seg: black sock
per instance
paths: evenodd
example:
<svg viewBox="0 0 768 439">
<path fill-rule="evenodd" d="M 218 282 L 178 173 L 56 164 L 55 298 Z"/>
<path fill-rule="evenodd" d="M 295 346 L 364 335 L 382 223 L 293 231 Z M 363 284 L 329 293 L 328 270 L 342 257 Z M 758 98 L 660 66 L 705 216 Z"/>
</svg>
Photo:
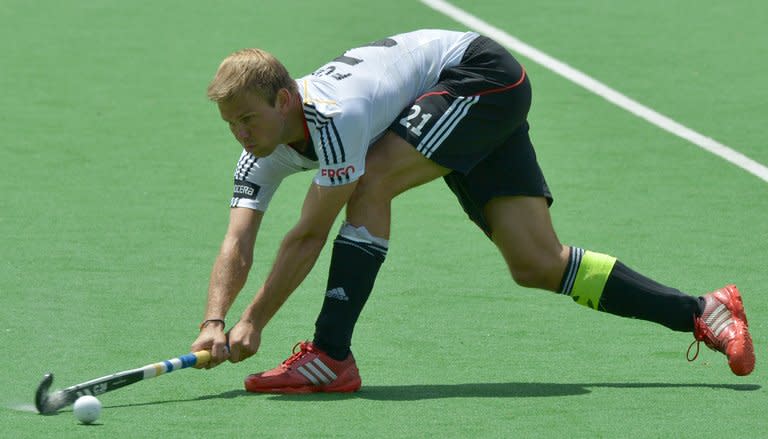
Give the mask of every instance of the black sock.
<svg viewBox="0 0 768 439">
<path fill-rule="evenodd" d="M 589 251 L 576 247 L 571 247 L 570 259 L 561 284 L 560 293 L 571 296 L 574 301 L 590 308 L 625 317 L 637 318 L 658 323 L 677 331 L 693 332 L 693 316 L 700 316 L 704 308 L 704 302 L 702 298 L 688 295 L 654 281 L 632 270 L 611 256 Z"/>
<path fill-rule="evenodd" d="M 600 301 L 600 307 L 607 312 L 621 316 L 641 319 L 656 322 L 676 331 L 692 332 L 694 327 L 693 317 L 702 315 L 704 303 L 702 298 L 685 294 L 676 289 L 662 285 L 632 270 L 623 264 L 617 261 L 606 283 Z"/>
<path fill-rule="evenodd" d="M 359 240 L 354 236 L 343 235 L 351 226 L 345 225 L 334 242 L 326 293 L 322 308 L 317 320 L 313 343 L 336 360 L 343 360 L 349 355 L 353 330 L 357 320 L 372 290 L 378 271 L 386 256 L 386 241 L 380 239 L 384 244 L 371 242 L 370 240 Z"/>
</svg>

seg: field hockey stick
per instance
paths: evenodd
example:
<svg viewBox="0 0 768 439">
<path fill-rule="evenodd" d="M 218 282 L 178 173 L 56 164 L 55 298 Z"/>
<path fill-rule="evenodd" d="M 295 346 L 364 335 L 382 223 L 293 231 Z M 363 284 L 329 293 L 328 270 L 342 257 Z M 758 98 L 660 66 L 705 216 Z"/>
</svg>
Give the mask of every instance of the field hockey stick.
<svg viewBox="0 0 768 439">
<path fill-rule="evenodd" d="M 49 390 L 53 381 L 53 373 L 47 373 L 37 388 L 35 395 L 35 406 L 40 414 L 52 414 L 73 403 L 82 395 L 99 395 L 144 380 L 177 370 L 209 363 L 211 356 L 209 351 L 199 351 L 156 363 L 151 364 L 135 369 L 127 370 L 81 383 L 49 394 Z"/>
</svg>

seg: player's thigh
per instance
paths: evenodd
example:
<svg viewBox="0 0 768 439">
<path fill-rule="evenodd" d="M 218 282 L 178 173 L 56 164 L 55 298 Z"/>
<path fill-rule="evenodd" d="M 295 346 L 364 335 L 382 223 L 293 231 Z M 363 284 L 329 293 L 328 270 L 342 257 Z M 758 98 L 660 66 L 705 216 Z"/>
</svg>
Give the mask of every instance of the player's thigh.
<svg viewBox="0 0 768 439">
<path fill-rule="evenodd" d="M 455 195 L 470 219 L 474 222 L 490 237 L 492 231 L 483 209 L 493 198 L 507 196 L 527 196 L 544 198 L 549 205 L 553 199 L 539 164 L 528 133 L 527 121 L 500 144 L 496 145 L 489 154 L 484 157 L 466 174 L 456 171 L 445 176 L 445 182 Z"/>
<path fill-rule="evenodd" d="M 366 194 L 379 197 L 393 198 L 404 191 L 428 182 L 447 174 L 450 170 L 432 161 L 427 158 L 401 137 L 388 130 L 384 136 L 372 145 L 366 157 L 366 170 L 358 185 L 354 195 L 358 197 Z"/>
<path fill-rule="evenodd" d="M 557 288 L 565 265 L 562 256 L 565 252 L 554 231 L 548 209 L 553 199 L 539 164 L 528 134 L 528 126 L 526 122 L 467 173 L 453 172 L 445 177 L 446 182 L 458 199 L 468 216 L 490 237 L 500 250 L 515 280 L 521 285 L 553 290 Z"/>
<path fill-rule="evenodd" d="M 491 238 L 500 249 L 507 259 L 514 261 L 516 266 L 521 266 L 531 261 L 531 256 L 539 255 L 543 258 L 546 253 L 550 253 L 549 257 L 555 257 L 559 254 L 560 242 L 553 227 L 546 198 L 541 197 L 519 196 L 503 196 L 494 198 L 487 203 L 483 209 L 485 218 L 491 228 Z"/>
<path fill-rule="evenodd" d="M 491 199 L 483 209 L 484 216 L 491 230 L 491 238 L 502 254 L 515 280 L 521 285 L 557 291 L 567 260 L 567 248 L 563 247 L 558 238 L 552 224 L 547 199 L 543 197 L 519 196 L 504 196 Z"/>
</svg>

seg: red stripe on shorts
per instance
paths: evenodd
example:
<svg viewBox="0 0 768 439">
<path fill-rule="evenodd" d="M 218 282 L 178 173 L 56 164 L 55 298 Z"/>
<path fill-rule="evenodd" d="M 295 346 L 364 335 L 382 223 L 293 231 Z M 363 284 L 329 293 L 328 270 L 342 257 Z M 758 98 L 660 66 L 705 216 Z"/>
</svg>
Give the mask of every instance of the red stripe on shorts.
<svg viewBox="0 0 768 439">
<path fill-rule="evenodd" d="M 526 76 L 526 72 L 523 67 L 522 73 L 520 79 L 516 82 L 512 84 L 502 87 L 486 90 L 478 93 L 473 96 L 478 96 L 505 91 L 516 87 L 520 85 L 524 81 Z"/>
<path fill-rule="evenodd" d="M 524 68 L 523 68 L 521 76 L 519 80 L 512 84 L 502 87 L 491 89 L 485 90 L 470 96 L 478 96 L 495 93 L 502 92 L 514 88 L 518 86 L 525 80 L 526 76 L 526 72 Z M 417 102 L 429 96 L 438 95 L 448 94 L 448 91 L 441 91 L 437 92 L 431 92 L 421 95 L 414 101 Z"/>
</svg>

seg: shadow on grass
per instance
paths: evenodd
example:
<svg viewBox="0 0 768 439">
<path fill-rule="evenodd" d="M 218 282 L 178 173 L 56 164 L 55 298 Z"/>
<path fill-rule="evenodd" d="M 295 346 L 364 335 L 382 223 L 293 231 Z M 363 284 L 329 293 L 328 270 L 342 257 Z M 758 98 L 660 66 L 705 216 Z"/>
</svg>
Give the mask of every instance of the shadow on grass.
<svg viewBox="0 0 768 439">
<path fill-rule="evenodd" d="M 364 386 L 358 393 L 350 394 L 272 395 L 269 399 L 297 401 L 333 401 L 352 398 L 383 401 L 406 401 L 451 398 L 514 398 L 575 396 L 591 393 L 593 388 L 642 389 L 660 388 L 671 389 L 679 388 L 716 389 L 739 391 L 755 391 L 761 389 L 761 385 L 751 384 L 727 384 L 631 383 L 511 383 L 486 383 L 411 385 L 378 386 L 374 385 Z"/>
<path fill-rule="evenodd" d="M 118 405 L 107 405 L 105 409 L 129 407 L 135 407 L 223 399 L 264 396 L 271 400 L 280 401 L 302 401 L 311 402 L 356 399 L 384 401 L 407 401 L 452 398 L 515 398 L 575 396 L 591 393 L 593 388 L 638 389 L 651 389 L 655 388 L 672 389 L 705 389 L 743 391 L 753 391 L 760 390 L 762 386 L 755 384 L 651 383 L 524 383 L 509 382 L 505 383 L 428 384 L 422 385 L 373 385 L 365 386 L 357 393 L 328 393 L 272 395 L 262 395 L 252 394 L 242 390 L 234 390 L 187 399 L 177 399 Z"/>
<path fill-rule="evenodd" d="M 170 399 L 155 401 L 151 401 L 139 403 L 123 404 L 111 404 L 102 406 L 106 409 L 148 406 L 183 403 L 219 399 L 232 399 L 252 395 L 254 395 L 243 390 L 232 390 L 217 394 L 200 396 L 195 398 L 183 399 Z M 69 406 L 54 413 L 46 414 L 43 416 L 55 416 L 64 413 L 72 412 L 72 406 Z M 93 425 L 101 425 L 99 424 L 90 424 Z"/>
<path fill-rule="evenodd" d="M 209 395 L 200 396 L 195 398 L 183 399 L 172 399 L 139 403 L 106 405 L 103 407 L 106 409 L 116 408 L 135 407 L 158 405 L 167 404 L 171 404 L 221 399 L 231 399 L 248 396 L 253 394 L 249 393 L 244 390 L 231 390 L 222 393 Z"/>
</svg>

